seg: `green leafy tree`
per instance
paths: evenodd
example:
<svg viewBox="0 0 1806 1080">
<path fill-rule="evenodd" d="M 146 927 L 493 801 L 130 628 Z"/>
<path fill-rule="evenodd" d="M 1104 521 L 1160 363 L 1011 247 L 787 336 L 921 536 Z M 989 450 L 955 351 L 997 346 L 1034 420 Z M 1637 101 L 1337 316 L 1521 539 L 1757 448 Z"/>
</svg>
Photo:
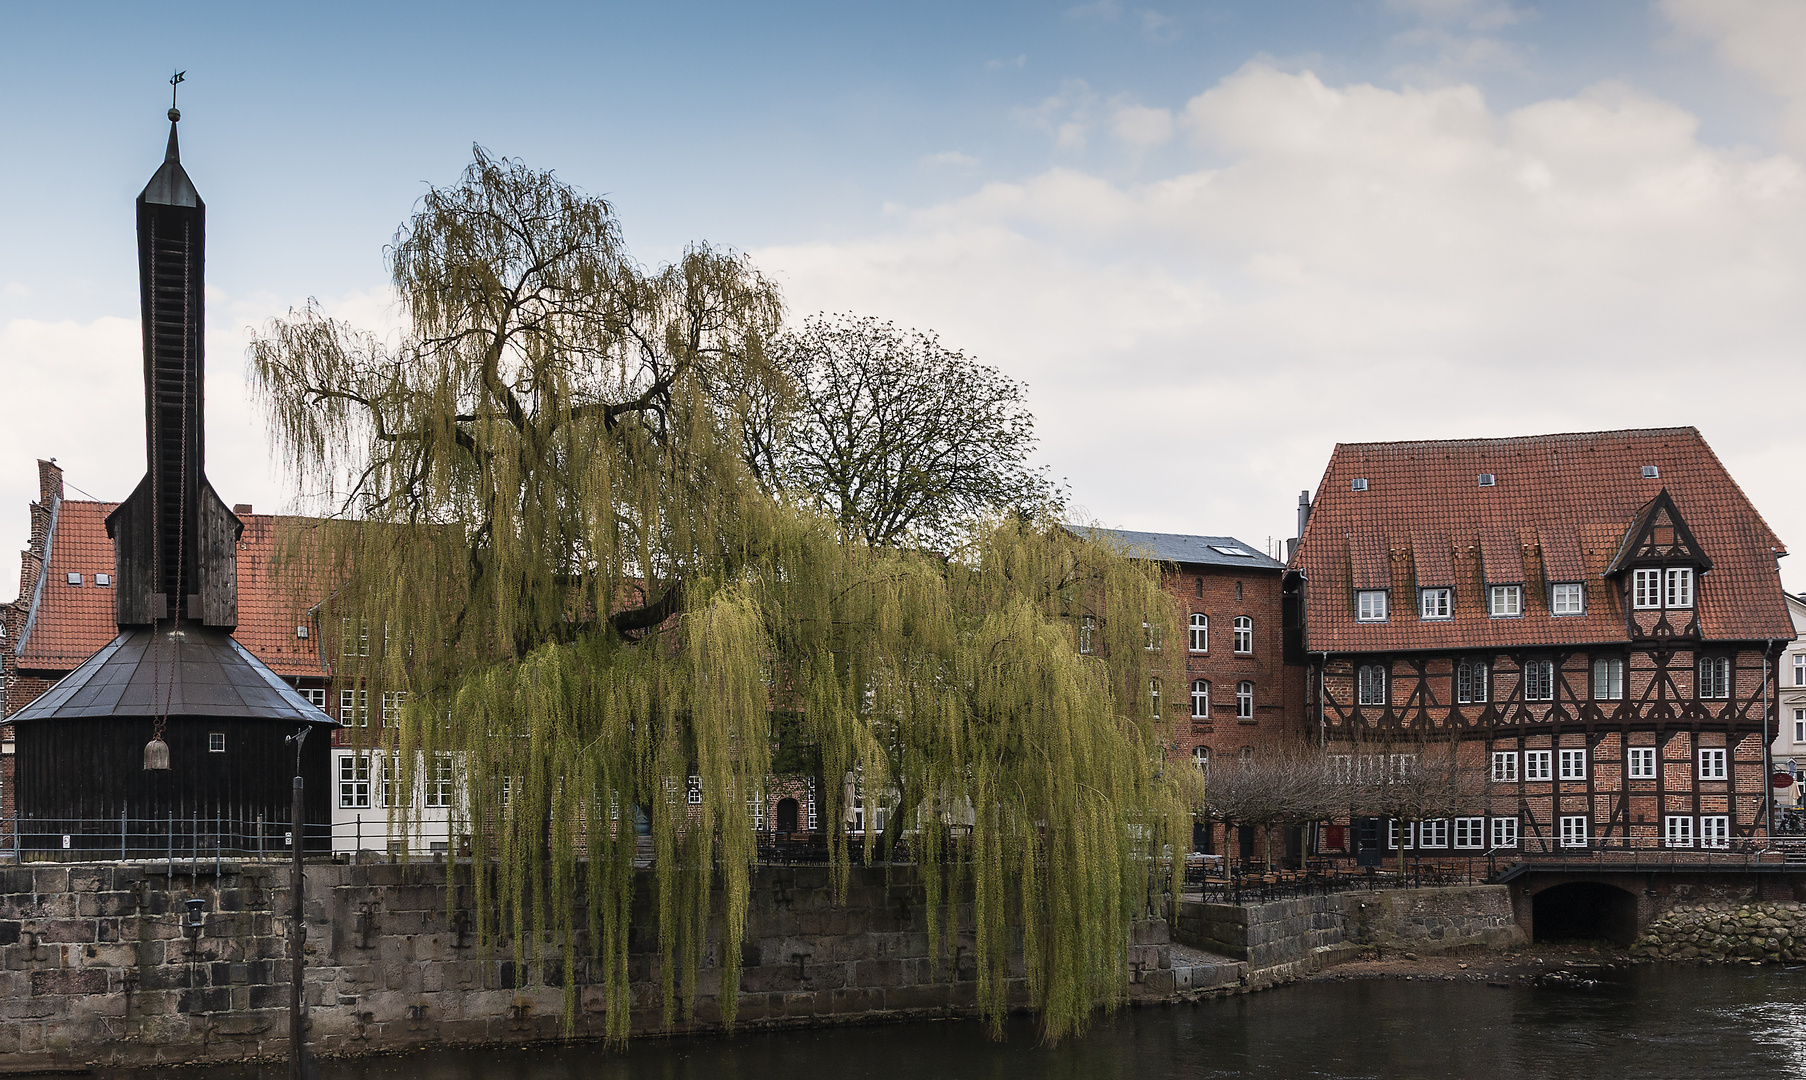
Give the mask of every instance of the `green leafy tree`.
<svg viewBox="0 0 1806 1080">
<path fill-rule="evenodd" d="M 282 458 L 327 516 L 294 536 L 288 556 L 300 579 L 338 582 L 330 607 L 368 648 L 360 670 L 371 694 L 406 693 L 400 723 L 372 733 L 405 773 L 443 751 L 463 762 L 456 815 L 473 824 L 470 868 L 485 938 L 508 929 L 524 962 L 562 951 L 569 1024 L 579 959 L 606 989 L 609 1035 L 628 1034 L 628 924 L 636 876 L 633 808 L 649 815 L 665 1015 L 692 1009 L 706 940 L 718 933 L 722 1016 L 731 1025 L 755 841 L 748 802 L 772 770 L 774 715 L 793 717 L 830 777 L 862 773 L 868 793 L 893 791 L 930 894 L 935 949 L 944 950 L 962 901 L 973 903 L 982 1006 L 995 1023 L 1005 1014 L 1009 955 L 1020 947 L 1046 1035 L 1057 1039 L 1122 994 L 1128 925 L 1146 903 L 1151 852 L 1185 830 L 1188 807 L 1159 762 L 1163 734 L 1147 690 L 1174 658 L 1146 646 L 1148 624 L 1179 641 L 1176 611 L 1152 568 L 1041 520 L 1012 515 L 977 529 L 947 557 L 872 545 L 829 518 L 770 497 L 747 450 L 766 410 L 788 408 L 797 385 L 770 349 L 782 314 L 778 294 L 743 257 L 698 245 L 670 265 L 645 269 L 626 256 L 611 208 L 543 173 L 480 151 L 458 186 L 430 190 L 389 251 L 408 330 L 388 343 L 306 309 L 271 323 L 250 348 L 251 378 L 266 404 Z M 823 789 L 839 881 L 848 866 L 840 784 Z M 1087 615 L 1095 628 L 1081 654 L 1077 628 Z M 700 806 L 685 799 L 691 776 L 700 782 Z"/>
</svg>

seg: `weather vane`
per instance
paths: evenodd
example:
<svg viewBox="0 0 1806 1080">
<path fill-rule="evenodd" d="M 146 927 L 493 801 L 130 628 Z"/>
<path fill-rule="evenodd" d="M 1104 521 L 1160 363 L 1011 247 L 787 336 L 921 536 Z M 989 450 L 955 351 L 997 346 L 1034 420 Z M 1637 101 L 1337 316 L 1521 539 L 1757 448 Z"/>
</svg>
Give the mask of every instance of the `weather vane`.
<svg viewBox="0 0 1806 1080">
<path fill-rule="evenodd" d="M 181 115 L 176 107 L 177 86 L 185 80 L 186 71 L 176 71 L 169 80 L 172 87 L 172 104 L 168 114 L 171 121 L 178 121 Z"/>
</svg>

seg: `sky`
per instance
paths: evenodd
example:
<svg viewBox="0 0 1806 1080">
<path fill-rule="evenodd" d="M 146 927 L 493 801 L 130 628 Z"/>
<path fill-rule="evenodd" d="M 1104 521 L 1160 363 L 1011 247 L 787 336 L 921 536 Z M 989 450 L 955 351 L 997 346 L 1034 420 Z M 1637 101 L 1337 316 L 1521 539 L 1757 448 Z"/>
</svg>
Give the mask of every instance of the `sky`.
<svg viewBox="0 0 1806 1080">
<path fill-rule="evenodd" d="M 57 458 L 74 497 L 124 498 L 144 471 L 133 199 L 163 158 L 170 73 L 181 68 L 182 160 L 208 205 L 208 473 L 225 500 L 277 511 L 292 501 L 244 382 L 245 347 L 255 329 L 310 299 L 363 327 L 394 333 L 383 248 L 428 186 L 455 184 L 476 143 L 611 199 L 635 257 L 652 266 L 701 241 L 744 251 L 784 289 L 790 319 L 844 310 L 922 328 L 1026 384 L 1046 463 L 1085 515 L 1118 528 L 1236 536 L 1257 547 L 1293 534 L 1298 491 L 1314 489 L 1336 442 L 1481 437 L 1676 425 L 1698 426 L 1771 526 L 1803 553 L 1781 563 L 1786 587 L 1806 590 L 1806 430 L 1797 401 L 1806 331 L 1806 5 L 1793 0 L 1378 0 L 1196 3 L 570 4 L 51 5 L 0 0 L 7 103 L 0 115 L 0 526 L 25 546 L 38 458 Z"/>
</svg>

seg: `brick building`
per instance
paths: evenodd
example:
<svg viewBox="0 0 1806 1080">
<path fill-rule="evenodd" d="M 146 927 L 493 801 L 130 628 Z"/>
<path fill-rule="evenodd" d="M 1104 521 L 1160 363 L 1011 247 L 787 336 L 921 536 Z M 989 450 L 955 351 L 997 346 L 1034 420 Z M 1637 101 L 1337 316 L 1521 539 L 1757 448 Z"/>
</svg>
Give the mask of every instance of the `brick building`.
<svg viewBox="0 0 1806 1080">
<path fill-rule="evenodd" d="M 1403 745 L 1457 747 L 1478 788 L 1464 812 L 1417 827 L 1362 818 L 1350 832 L 1326 829 L 1326 848 L 1414 847 L 1424 852 L 1730 847 L 1766 830 L 1766 752 L 1776 713 L 1775 661 L 1794 632 L 1775 564 L 1785 549 L 1695 429 L 1677 428 L 1478 440 L 1340 444 L 1332 455 L 1292 560 L 1287 582 L 1302 615 L 1289 646 L 1306 657 L 1307 722 L 1332 753 L 1347 753 L 1350 767 L 1391 768 L 1373 748 L 1397 764 Z"/>
<path fill-rule="evenodd" d="M 1174 722 L 1168 760 L 1209 768 L 1252 756 L 1262 747 L 1298 737 L 1302 730 L 1302 667 L 1285 663 L 1282 654 L 1282 580 L 1286 566 L 1234 537 L 1096 530 L 1135 557 L 1156 559 L 1163 565 L 1163 585 L 1179 607 L 1185 630 L 1185 680 L 1176 692 L 1163 689 L 1163 714 Z M 1199 850 L 1223 852 L 1222 826 L 1198 827 L 1193 842 Z"/>
</svg>

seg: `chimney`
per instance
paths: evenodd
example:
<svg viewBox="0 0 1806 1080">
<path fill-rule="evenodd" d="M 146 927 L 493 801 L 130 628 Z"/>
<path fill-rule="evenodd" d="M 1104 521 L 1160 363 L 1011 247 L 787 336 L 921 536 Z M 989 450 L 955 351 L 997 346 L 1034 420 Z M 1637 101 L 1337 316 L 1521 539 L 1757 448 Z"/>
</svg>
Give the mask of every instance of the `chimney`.
<svg viewBox="0 0 1806 1080">
<path fill-rule="evenodd" d="M 242 526 L 214 492 L 204 473 L 204 292 L 205 206 L 180 162 L 176 126 L 179 115 L 172 109 L 166 160 L 136 200 L 144 363 L 147 473 L 132 494 L 106 522 L 116 548 L 116 617 L 120 627 L 150 625 L 164 619 L 186 619 L 229 629 L 236 625 L 236 541 Z"/>
<path fill-rule="evenodd" d="M 53 457 L 50 461 L 41 459 L 37 461 L 40 486 L 40 504 L 48 508 L 56 501 L 61 501 L 64 493 L 63 482 L 63 472 Z"/>
</svg>

